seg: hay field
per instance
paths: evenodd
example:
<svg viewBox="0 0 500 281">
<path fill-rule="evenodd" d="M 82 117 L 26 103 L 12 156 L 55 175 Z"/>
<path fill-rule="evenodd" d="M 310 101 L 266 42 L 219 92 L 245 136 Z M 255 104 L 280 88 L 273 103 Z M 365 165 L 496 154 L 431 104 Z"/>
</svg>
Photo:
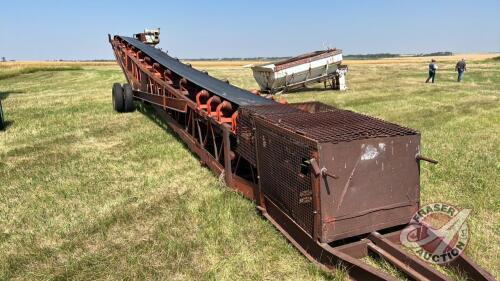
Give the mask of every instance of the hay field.
<svg viewBox="0 0 500 281">
<path fill-rule="evenodd" d="M 258 215 L 252 203 L 220 186 L 216 177 L 200 165 L 198 160 L 168 129 L 158 125 L 143 113 L 117 114 L 111 109 L 111 84 L 126 81 L 118 66 L 112 63 L 0 63 L 0 95 L 8 125 L 0 135 L 0 280 L 65 279 L 86 279 L 252 280 L 343 280 L 345 276 L 323 272 L 305 258 L 275 229 Z M 439 69 L 435 84 L 425 84 L 427 60 L 409 58 L 369 61 L 351 61 L 348 76 L 349 92 L 324 91 L 320 85 L 283 96 L 291 102 L 314 100 L 378 117 L 417 129 L 422 133 L 423 154 L 440 161 L 439 165 L 421 165 L 422 203 L 442 201 L 473 210 L 469 223 L 471 238 L 466 253 L 500 279 L 500 60 L 477 56 L 469 59 L 468 69 L 461 84 L 455 82 L 454 65 L 456 58 L 438 58 Z M 247 89 L 257 87 L 250 69 L 240 67 L 246 62 L 193 62 L 193 66 L 205 69 L 216 77 L 229 79 L 231 83 Z"/>
</svg>

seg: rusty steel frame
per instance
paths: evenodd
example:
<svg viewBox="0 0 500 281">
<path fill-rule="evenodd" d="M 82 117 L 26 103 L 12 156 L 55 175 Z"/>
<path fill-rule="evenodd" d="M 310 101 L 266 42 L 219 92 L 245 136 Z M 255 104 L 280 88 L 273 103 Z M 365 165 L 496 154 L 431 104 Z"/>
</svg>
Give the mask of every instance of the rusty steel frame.
<svg viewBox="0 0 500 281">
<path fill-rule="evenodd" d="M 258 171 L 252 171 L 252 176 L 250 180 L 237 172 L 239 157 L 232 144 L 236 142 L 236 125 L 238 104 L 231 104 L 216 93 L 210 93 L 205 88 L 195 93 L 191 92 L 189 77 L 179 77 L 177 84 L 173 74 L 167 65 L 161 65 L 154 61 L 139 49 L 126 43 L 120 36 L 109 37 L 109 41 L 112 46 L 116 59 L 133 91 L 134 98 L 152 105 L 156 116 L 169 126 L 201 160 L 207 166 L 217 175 L 223 175 L 226 185 L 255 202 L 260 213 L 276 227 L 301 253 L 324 269 L 333 272 L 339 265 L 346 270 L 352 280 L 394 280 L 396 279 L 359 260 L 371 253 L 387 261 L 415 280 L 449 280 L 449 278 L 431 267 L 412 254 L 402 249 L 398 242 L 400 229 L 386 234 L 372 233 L 340 245 L 321 243 L 319 237 L 319 214 L 314 215 L 314 232 L 311 236 L 268 197 L 259 190 Z M 459 258 L 446 265 L 465 274 L 474 280 L 495 280 L 490 274 L 462 254 Z M 314 210 L 319 210 L 320 200 L 318 191 L 320 184 L 317 176 L 312 176 Z M 219 99 L 215 114 L 211 110 L 210 100 Z M 221 116 L 222 106 L 230 111 Z"/>
</svg>

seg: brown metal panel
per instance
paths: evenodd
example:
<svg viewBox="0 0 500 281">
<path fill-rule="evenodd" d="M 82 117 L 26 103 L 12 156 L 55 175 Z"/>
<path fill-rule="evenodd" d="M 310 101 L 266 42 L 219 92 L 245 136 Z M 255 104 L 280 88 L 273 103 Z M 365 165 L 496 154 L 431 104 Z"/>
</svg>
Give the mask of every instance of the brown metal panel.
<svg viewBox="0 0 500 281">
<path fill-rule="evenodd" d="M 173 98 L 169 97 L 165 97 L 165 107 L 172 110 L 185 113 L 186 111 L 187 113 L 187 101 L 183 99 Z"/>
<path fill-rule="evenodd" d="M 334 247 L 334 249 L 350 256 L 354 258 L 360 259 L 366 257 L 368 254 L 368 250 L 367 245 L 369 241 L 365 239 L 362 239 L 362 240 L 349 243 L 346 243 L 340 246 Z"/>
<path fill-rule="evenodd" d="M 414 156 L 420 152 L 420 135 L 411 135 L 406 136 L 366 139 L 336 144 L 328 143 L 323 143 L 319 145 L 320 166 L 338 177 L 337 179 L 330 177 L 323 177 L 321 188 L 321 194 L 324 234 L 322 238 L 322 242 L 330 242 L 342 238 L 367 233 L 389 227 L 408 223 L 410 219 L 419 206 L 419 165 Z"/>
</svg>

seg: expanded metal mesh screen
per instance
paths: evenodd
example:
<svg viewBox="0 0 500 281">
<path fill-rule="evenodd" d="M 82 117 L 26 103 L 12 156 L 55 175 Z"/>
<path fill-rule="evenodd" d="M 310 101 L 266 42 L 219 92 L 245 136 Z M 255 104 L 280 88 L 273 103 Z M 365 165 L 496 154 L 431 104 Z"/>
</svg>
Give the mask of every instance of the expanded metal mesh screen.
<svg viewBox="0 0 500 281">
<path fill-rule="evenodd" d="M 254 166 L 256 166 L 256 156 L 254 140 L 253 123 L 249 111 L 240 110 L 238 114 L 237 127 L 237 143 L 236 152 Z"/>
<path fill-rule="evenodd" d="M 286 117 L 266 116 L 270 120 L 279 126 L 303 135 L 320 142 L 338 143 L 371 138 L 391 137 L 417 134 L 417 131 L 378 119 L 350 111 L 337 109 L 335 110 L 310 114 L 306 113 L 295 113 L 287 114 Z"/>
<path fill-rule="evenodd" d="M 322 112 L 337 111 L 338 109 L 320 102 L 303 102 L 301 103 L 296 103 L 290 104 L 288 105 L 298 109 L 305 112 L 312 113 Z"/>
<path fill-rule="evenodd" d="M 390 137 L 419 134 L 415 130 L 404 127 L 376 118 L 357 113 L 347 110 L 340 109 L 317 102 L 307 102 L 287 105 L 276 104 L 278 105 L 252 106 L 244 109 L 252 114 L 250 115 L 260 116 L 279 126 L 320 142 L 325 142 L 338 143 L 370 138 Z"/>
<path fill-rule="evenodd" d="M 237 145 L 236 152 L 253 165 L 256 166 L 256 157 L 253 128 L 254 128 L 252 116 L 257 115 L 264 115 L 275 114 L 277 115 L 289 113 L 297 113 L 302 111 L 297 108 L 276 103 L 275 105 L 257 106 L 252 106 L 240 107 L 239 110 L 237 124 Z"/>
<path fill-rule="evenodd" d="M 259 174 L 261 191 L 276 204 L 281 208 L 303 228 L 307 232 L 312 235 L 313 231 L 313 210 L 311 177 L 309 161 L 313 156 L 313 152 L 316 151 L 316 144 L 296 134 L 291 134 L 276 126 L 262 119 L 256 118 L 255 123 L 256 128 L 255 137 L 257 150 Z"/>
</svg>

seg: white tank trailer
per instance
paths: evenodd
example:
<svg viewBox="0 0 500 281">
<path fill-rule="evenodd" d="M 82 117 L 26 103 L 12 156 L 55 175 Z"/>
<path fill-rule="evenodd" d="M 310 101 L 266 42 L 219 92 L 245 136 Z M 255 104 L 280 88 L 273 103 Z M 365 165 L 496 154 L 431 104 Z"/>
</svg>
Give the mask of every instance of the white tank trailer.
<svg viewBox="0 0 500 281">
<path fill-rule="evenodd" d="M 347 66 L 342 64 L 342 51 L 338 49 L 329 49 L 327 50 L 317 51 L 297 56 L 292 58 L 270 63 L 260 65 L 252 66 L 253 75 L 260 88 L 261 92 L 265 92 L 273 94 L 306 87 L 308 84 L 319 83 L 323 82 L 325 87 L 329 86 L 333 89 L 340 90 L 347 90 L 345 77 L 348 70 Z"/>
</svg>

